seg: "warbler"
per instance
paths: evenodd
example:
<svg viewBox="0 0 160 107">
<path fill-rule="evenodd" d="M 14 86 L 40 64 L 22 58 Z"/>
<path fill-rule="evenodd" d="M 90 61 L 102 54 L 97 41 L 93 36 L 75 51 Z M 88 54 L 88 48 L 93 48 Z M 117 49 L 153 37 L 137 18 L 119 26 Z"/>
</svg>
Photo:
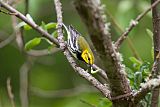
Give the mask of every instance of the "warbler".
<svg viewBox="0 0 160 107">
<path fill-rule="evenodd" d="M 67 41 L 67 46 L 72 55 L 76 58 L 82 61 L 83 61 L 91 66 L 92 65 L 94 64 L 94 56 L 92 50 L 91 50 L 89 45 L 83 36 L 71 25 L 70 24 L 67 28 L 63 23 L 63 25 L 67 31 L 67 36 L 68 34 Z"/>
</svg>

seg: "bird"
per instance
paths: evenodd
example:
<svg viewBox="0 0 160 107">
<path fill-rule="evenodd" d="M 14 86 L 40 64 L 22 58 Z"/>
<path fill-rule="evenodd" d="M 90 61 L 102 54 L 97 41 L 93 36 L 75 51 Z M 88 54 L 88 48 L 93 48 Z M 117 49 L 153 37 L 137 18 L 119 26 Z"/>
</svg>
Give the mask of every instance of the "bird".
<svg viewBox="0 0 160 107">
<path fill-rule="evenodd" d="M 94 63 L 94 55 L 88 43 L 82 35 L 71 25 L 70 24 L 67 28 L 63 23 L 63 25 L 65 28 L 67 32 L 67 47 L 70 52 L 75 58 L 84 62 L 87 64 L 89 64 L 91 67 Z"/>
</svg>

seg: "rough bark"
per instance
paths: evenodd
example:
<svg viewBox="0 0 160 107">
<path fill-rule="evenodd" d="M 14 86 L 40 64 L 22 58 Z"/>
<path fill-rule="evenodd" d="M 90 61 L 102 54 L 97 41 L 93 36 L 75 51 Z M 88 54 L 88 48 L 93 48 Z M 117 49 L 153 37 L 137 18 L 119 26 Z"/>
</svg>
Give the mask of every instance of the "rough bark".
<svg viewBox="0 0 160 107">
<path fill-rule="evenodd" d="M 152 11 L 152 15 L 153 19 L 152 17 L 153 27 L 153 35 L 154 49 L 154 59 L 155 61 L 156 57 L 160 50 L 160 11 L 158 7 L 159 6 L 157 6 L 153 8 Z M 158 107 L 159 90 L 159 88 L 155 88 L 152 92 L 152 94 L 151 107 Z M 160 67 L 160 61 L 158 61 L 158 65 L 156 70 L 152 72 L 153 78 L 156 78 L 159 73 Z M 155 1 L 158 1 L 156 0 L 151 0 L 152 5 Z"/>
<path fill-rule="evenodd" d="M 131 92 L 131 90 L 127 79 L 125 73 L 124 66 L 121 62 L 121 55 L 115 51 L 115 48 L 113 44 L 112 45 L 111 35 L 110 35 L 108 26 L 106 23 L 106 19 L 104 13 L 103 8 L 101 4 L 100 0 L 76 0 L 74 3 L 77 10 L 83 21 L 86 25 L 90 36 L 93 43 L 102 61 L 108 77 L 110 83 L 111 93 L 112 97 L 114 97 L 127 94 Z M 128 107 L 129 105 L 129 104 L 126 99 L 121 100 L 119 99 L 113 101 L 113 106 L 118 107 Z"/>
</svg>

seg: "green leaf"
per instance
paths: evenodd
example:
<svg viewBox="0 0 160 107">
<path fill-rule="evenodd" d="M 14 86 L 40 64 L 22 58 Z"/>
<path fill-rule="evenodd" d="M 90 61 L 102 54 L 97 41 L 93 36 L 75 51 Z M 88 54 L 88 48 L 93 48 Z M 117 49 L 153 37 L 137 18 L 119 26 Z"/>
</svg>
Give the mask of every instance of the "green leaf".
<svg viewBox="0 0 160 107">
<path fill-rule="evenodd" d="M 150 105 L 151 101 L 151 100 L 152 95 L 150 91 L 145 97 L 147 105 L 149 105 Z M 151 106 L 147 106 L 149 107 Z M 159 106 L 158 105 L 158 107 L 159 107 Z"/>
<path fill-rule="evenodd" d="M 148 35 L 152 40 L 153 42 L 153 33 L 150 29 L 146 29 L 146 31 Z M 151 54 L 152 60 L 154 60 L 154 48 L 153 43 L 152 41 L 152 45 Z"/>
<path fill-rule="evenodd" d="M 140 72 L 136 72 L 134 75 L 134 85 L 138 88 L 139 88 L 140 84 L 142 81 L 142 73 Z"/>
<path fill-rule="evenodd" d="M 41 24 L 42 30 L 43 28 L 46 32 L 48 29 L 52 29 L 52 28 L 56 29 L 57 23 L 51 22 L 47 24 L 44 24 L 46 23 L 42 21 Z"/>
<path fill-rule="evenodd" d="M 21 22 L 15 27 L 18 28 L 24 27 L 25 30 L 29 30 L 33 28 L 32 27 L 24 22 Z"/>
<path fill-rule="evenodd" d="M 44 37 L 40 38 L 44 40 L 51 45 L 53 45 L 53 43 L 48 39 Z"/>
<path fill-rule="evenodd" d="M 142 64 L 143 63 L 134 57 L 130 57 L 129 60 L 133 63 L 133 67 L 138 70 Z"/>
<path fill-rule="evenodd" d="M 147 76 L 148 78 L 148 76 L 150 73 L 150 62 L 145 62 L 141 65 L 140 70 L 141 73 L 142 71 L 143 81 Z"/>
<path fill-rule="evenodd" d="M 33 28 L 32 27 L 24 22 L 21 22 L 15 27 L 19 28 L 24 27 L 25 30 L 29 30 Z M 26 16 L 26 17 L 30 22 L 35 24 L 34 20 L 32 18 L 28 13 Z"/>
<path fill-rule="evenodd" d="M 134 78 L 134 73 L 130 68 L 126 67 L 125 67 L 127 74 L 127 75 L 129 79 Z"/>
<path fill-rule="evenodd" d="M 41 40 L 41 38 L 35 38 L 29 41 L 25 44 L 25 50 L 29 51 L 31 49 L 40 44 Z"/>
<path fill-rule="evenodd" d="M 42 30 L 43 28 L 46 32 L 47 30 L 45 22 L 42 21 L 41 24 Z"/>
<path fill-rule="evenodd" d="M 51 35 L 56 38 L 58 37 L 58 33 L 56 29 Z"/>
<path fill-rule="evenodd" d="M 57 23 L 51 22 L 45 25 L 46 29 L 50 29 L 55 28 L 56 30 Z"/>
<path fill-rule="evenodd" d="M 26 23 L 24 22 L 20 22 L 16 27 L 16 28 L 20 28 L 26 25 Z"/>
<path fill-rule="evenodd" d="M 133 72 L 130 68 L 126 67 L 125 67 L 127 75 L 127 77 L 128 77 L 130 81 L 130 84 L 133 88 L 134 84 L 134 70 Z"/>
<path fill-rule="evenodd" d="M 24 27 L 25 30 L 31 30 L 33 28 L 29 25 L 27 23 Z"/>
</svg>

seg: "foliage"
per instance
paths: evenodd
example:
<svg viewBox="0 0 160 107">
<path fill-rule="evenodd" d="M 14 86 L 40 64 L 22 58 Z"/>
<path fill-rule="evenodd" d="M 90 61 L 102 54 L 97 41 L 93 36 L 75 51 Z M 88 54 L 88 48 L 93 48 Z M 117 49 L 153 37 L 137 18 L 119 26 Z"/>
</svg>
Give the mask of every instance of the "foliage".
<svg viewBox="0 0 160 107">
<path fill-rule="evenodd" d="M 73 69 L 68 65 L 64 56 L 60 53 L 55 53 L 54 55 L 48 56 L 38 57 L 33 67 L 30 71 L 29 76 L 29 87 L 36 87 L 41 89 L 45 92 L 52 90 L 71 89 L 79 85 L 84 84 L 90 85 L 77 75 L 70 71 Z M 124 43 L 121 49 L 124 59 L 124 63 L 127 67 L 126 66 L 127 75 L 130 81 L 131 87 L 135 90 L 139 89 L 141 83 L 146 81 L 151 69 L 151 63 L 153 60 L 154 53 L 153 55 L 152 37 L 153 35 L 151 25 L 151 14 L 149 13 L 137 27 L 131 32 L 130 36 L 134 46 L 136 50 L 141 57 L 142 60 L 135 58 L 130 50 L 127 43 Z M 19 70 L 25 61 L 25 57 L 21 54 L 17 48 L 16 48 L 11 44 L 1 49 L 0 50 L 0 68 L 1 75 L 0 80 L 0 107 L 2 101 L 3 105 L 9 106 L 8 100 L 5 88 L 6 86 L 6 79 L 9 75 L 12 81 L 13 91 L 15 95 L 15 100 L 17 105 L 20 105 L 19 96 Z M 53 106 L 58 107 L 79 107 L 83 106 L 86 107 L 90 107 L 85 104 L 80 102 L 80 99 L 84 99 L 97 107 L 110 107 L 112 106 L 111 102 L 107 99 L 103 98 L 95 92 L 90 94 L 86 92 L 74 95 L 69 95 L 66 97 L 46 97 L 35 95 L 30 89 L 29 99 L 30 97 L 30 106 L 33 107 L 37 106 L 40 107 L 49 107 Z M 113 15 L 114 19 L 118 21 L 118 25 L 124 28 L 129 24 L 130 20 L 136 17 L 140 13 L 144 11 L 149 5 L 151 1 L 143 0 L 113 0 L 112 2 L 109 0 L 102 0 L 109 12 Z M 40 27 L 48 32 L 53 36 L 57 38 L 57 33 L 56 26 L 57 26 L 55 14 L 52 10 L 54 4 L 47 0 L 37 0 L 39 1 L 30 0 L 30 12 L 26 15 L 29 20 L 38 23 Z M 40 37 L 38 33 L 34 32 L 32 28 L 24 22 L 19 22 L 17 28 L 23 27 L 24 31 L 25 49 L 28 51 L 34 49 L 46 49 L 50 50 L 55 47 L 50 41 L 43 37 Z M 87 35 L 87 31 L 79 17 L 73 7 L 70 5 L 72 0 L 61 0 L 63 5 L 64 21 L 67 24 L 73 24 L 77 29 L 80 32 L 89 40 L 89 38 Z M 0 14 L 0 30 L 2 30 L 8 34 L 11 34 L 12 30 L 11 24 L 11 20 L 8 16 Z M 112 39 L 116 40 L 120 34 L 115 26 L 111 25 L 111 29 Z M 149 107 L 151 95 L 150 92 L 141 103 L 144 107 Z M 18 5 L 18 10 L 23 11 L 24 9 L 23 2 Z M 2 34 L 6 39 L 6 35 L 0 33 L 0 40 Z M 107 21 L 110 21 L 109 17 Z"/>
<path fill-rule="evenodd" d="M 146 82 L 148 78 L 147 77 L 149 76 L 151 69 L 150 62 L 145 61 L 141 61 L 135 58 L 135 57 L 131 57 L 129 58 L 132 63 L 133 67 L 132 65 L 132 68 L 130 68 L 126 67 L 126 70 L 128 75 L 127 75 L 130 81 L 130 82 L 132 89 L 137 90 L 141 87 L 141 83 L 142 83 Z M 151 93 L 148 93 L 145 98 L 145 99 L 140 102 L 140 104 L 141 104 L 145 107 L 150 107 Z"/>
</svg>

